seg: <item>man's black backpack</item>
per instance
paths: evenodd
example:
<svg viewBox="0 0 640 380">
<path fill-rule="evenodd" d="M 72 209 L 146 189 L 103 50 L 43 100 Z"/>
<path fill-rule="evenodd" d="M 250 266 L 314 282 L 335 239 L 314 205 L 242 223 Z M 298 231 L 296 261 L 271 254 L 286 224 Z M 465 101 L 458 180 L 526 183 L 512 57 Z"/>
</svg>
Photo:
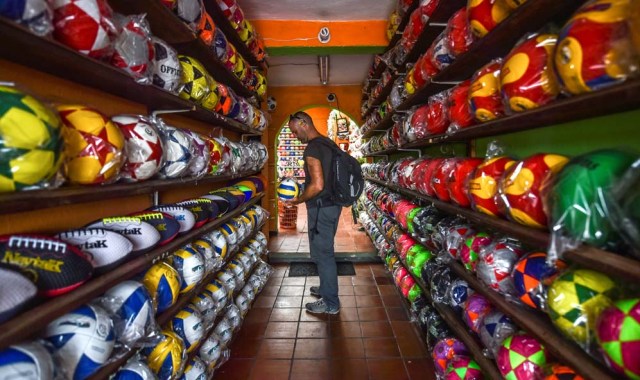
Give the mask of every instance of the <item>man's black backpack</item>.
<svg viewBox="0 0 640 380">
<path fill-rule="evenodd" d="M 319 139 L 326 145 L 332 147 L 331 172 L 331 181 L 330 185 L 331 201 L 338 205 L 345 207 L 351 206 L 360 196 L 364 188 L 364 180 L 361 169 L 360 163 L 353 157 L 339 148 L 335 143 L 328 139 Z"/>
</svg>

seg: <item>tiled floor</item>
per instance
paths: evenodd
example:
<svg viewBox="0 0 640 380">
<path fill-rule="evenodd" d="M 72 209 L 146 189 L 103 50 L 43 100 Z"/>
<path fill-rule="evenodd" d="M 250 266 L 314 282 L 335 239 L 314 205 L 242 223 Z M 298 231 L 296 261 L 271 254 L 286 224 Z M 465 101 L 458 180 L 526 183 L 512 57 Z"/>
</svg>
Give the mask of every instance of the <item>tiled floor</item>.
<svg viewBox="0 0 640 380">
<path fill-rule="evenodd" d="M 364 231 L 359 231 L 359 225 L 354 224 L 351 211 L 351 208 L 343 208 L 338 228 L 335 239 L 335 249 L 336 253 L 366 253 L 368 254 L 375 253 L 375 249 L 371 241 Z M 269 251 L 279 253 L 309 253 L 309 245 L 307 231 L 307 217 L 306 208 L 303 204 L 298 206 L 297 224 L 295 229 L 280 229 L 277 236 L 274 236 L 269 239 Z"/>
<path fill-rule="evenodd" d="M 288 265 L 275 266 L 276 271 L 248 314 L 231 347 L 231 359 L 218 370 L 214 378 L 227 380 L 238 379 L 292 380 L 337 379 L 382 379 L 386 380 L 417 379 L 427 380 L 435 379 L 433 363 L 420 336 L 418 328 L 410 322 L 401 297 L 392 281 L 391 276 L 381 264 L 354 264 L 357 276 L 340 276 L 339 281 L 342 309 L 338 316 L 318 316 L 306 313 L 302 307 L 307 302 L 316 300 L 309 295 L 308 286 L 318 285 L 318 277 L 287 277 Z"/>
</svg>

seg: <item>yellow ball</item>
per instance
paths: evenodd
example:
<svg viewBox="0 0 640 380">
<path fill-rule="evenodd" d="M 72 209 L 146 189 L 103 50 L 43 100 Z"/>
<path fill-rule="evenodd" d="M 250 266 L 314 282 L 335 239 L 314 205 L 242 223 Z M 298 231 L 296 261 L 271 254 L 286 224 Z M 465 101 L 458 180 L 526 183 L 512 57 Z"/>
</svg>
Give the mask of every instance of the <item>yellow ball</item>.
<svg viewBox="0 0 640 380">
<path fill-rule="evenodd" d="M 63 140 L 61 134 L 61 122 L 56 113 L 34 98 L 11 87 L 0 86 L 0 192 L 7 192 L 20 190 L 33 186 L 40 186 L 50 179 L 59 169 L 63 159 Z"/>
<path fill-rule="evenodd" d="M 182 70 L 182 80 L 184 84 L 179 96 L 184 99 L 195 102 L 199 102 L 212 90 L 209 81 L 210 76 L 202 64 L 197 60 L 191 57 L 180 54 L 179 59 Z"/>
<path fill-rule="evenodd" d="M 181 285 L 181 281 L 179 273 L 172 266 L 165 262 L 159 262 L 148 269 L 143 278 L 142 282 L 152 297 L 158 313 L 163 312 L 175 303 L 180 293 Z"/>
<path fill-rule="evenodd" d="M 278 197 L 282 200 L 290 200 L 295 198 L 299 196 L 300 189 L 298 183 L 294 179 L 290 178 L 286 178 L 279 183 L 277 189 L 277 193 Z"/>
<path fill-rule="evenodd" d="M 149 367 L 158 377 L 163 379 L 172 378 L 176 378 L 186 359 L 186 351 L 184 343 L 180 337 L 172 331 L 164 330 L 162 333 L 162 340 L 153 347 L 145 350 Z"/>
</svg>

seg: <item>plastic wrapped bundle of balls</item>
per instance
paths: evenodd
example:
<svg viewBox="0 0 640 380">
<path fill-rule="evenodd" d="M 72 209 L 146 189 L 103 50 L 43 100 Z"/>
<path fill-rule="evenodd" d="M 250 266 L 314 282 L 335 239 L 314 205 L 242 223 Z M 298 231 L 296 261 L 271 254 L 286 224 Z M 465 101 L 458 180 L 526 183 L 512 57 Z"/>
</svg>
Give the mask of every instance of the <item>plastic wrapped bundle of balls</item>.
<svg viewBox="0 0 640 380">
<path fill-rule="evenodd" d="M 485 354 L 493 358 L 497 357 L 500 348 L 505 339 L 518 332 L 518 326 L 505 314 L 498 310 L 493 310 L 486 315 L 481 324 L 479 333 L 480 339 L 486 349 Z"/>
<path fill-rule="evenodd" d="M 29 1 L 10 1 L 4 2 L 0 8 L 0 15 L 10 20 L 12 20 L 28 28 L 37 35 L 44 36 L 50 34 L 53 30 L 53 26 L 52 22 L 53 14 L 52 10 L 46 0 L 31 0 Z"/>
<path fill-rule="evenodd" d="M 524 379 L 534 379 L 543 378 L 546 367 L 550 356 L 545 347 L 534 338 L 526 333 L 517 333 L 506 338 L 500 347 L 496 359 L 498 369 L 505 378 Z"/>
<path fill-rule="evenodd" d="M 640 210 L 637 206 L 640 200 L 640 195 L 638 183 L 640 182 L 640 160 L 636 160 L 622 177 L 613 185 L 609 191 L 610 209 L 611 218 L 613 219 L 613 224 L 618 230 L 622 238 L 629 248 L 629 252 L 635 255 L 636 258 L 640 258 L 640 217 Z"/>
<path fill-rule="evenodd" d="M 116 15 L 115 20 L 118 30 L 118 34 L 113 43 L 114 51 L 111 57 L 111 64 L 123 70 L 137 82 L 143 84 L 151 84 L 154 70 L 154 58 L 155 54 L 153 40 L 152 42 L 150 27 L 143 14 L 126 16 Z"/>
<path fill-rule="evenodd" d="M 152 116 L 150 120 L 156 127 L 160 134 L 163 144 L 163 163 L 158 172 L 158 177 L 170 179 L 183 177 L 186 173 L 194 158 L 196 151 L 194 146 L 193 139 L 189 134 L 179 129 L 165 123 L 164 120 L 158 117 Z"/>
<path fill-rule="evenodd" d="M 125 160 L 120 172 L 120 177 L 125 181 L 133 182 L 146 180 L 158 173 L 164 162 L 164 148 L 162 139 L 160 133 L 155 125 L 146 116 L 134 115 L 117 115 L 111 118 L 119 128 L 123 135 L 125 140 L 125 149 L 126 155 Z"/>
<path fill-rule="evenodd" d="M 434 346 L 432 353 L 432 357 L 434 361 L 435 368 L 437 376 L 444 376 L 452 359 L 457 356 L 468 356 L 469 352 L 464 343 L 456 338 L 448 337 L 438 341 Z"/>
<path fill-rule="evenodd" d="M 483 247 L 480 251 L 479 259 L 476 266 L 476 274 L 479 279 L 491 288 L 500 293 L 506 295 L 516 295 L 515 286 L 511 274 L 516 263 L 524 254 L 524 250 L 520 246 L 519 242 L 509 238 L 498 239 L 493 243 Z"/>
</svg>

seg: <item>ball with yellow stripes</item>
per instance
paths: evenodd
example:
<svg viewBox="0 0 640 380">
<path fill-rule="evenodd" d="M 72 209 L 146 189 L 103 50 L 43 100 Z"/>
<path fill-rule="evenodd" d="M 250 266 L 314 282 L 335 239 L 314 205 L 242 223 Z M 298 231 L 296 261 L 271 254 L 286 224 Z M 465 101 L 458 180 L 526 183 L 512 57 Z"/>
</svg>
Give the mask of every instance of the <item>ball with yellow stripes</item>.
<svg viewBox="0 0 640 380">
<path fill-rule="evenodd" d="M 35 186 L 42 186 L 57 173 L 63 158 L 63 141 L 61 133 L 61 123 L 58 115 L 42 103 L 31 96 L 11 87 L 5 86 L 0 86 L 0 192 L 12 192 Z"/>
<path fill-rule="evenodd" d="M 277 189 L 277 193 L 278 197 L 282 200 L 290 200 L 295 198 L 299 196 L 300 191 L 300 187 L 298 183 L 295 179 L 291 178 L 285 178 L 278 184 Z"/>
<path fill-rule="evenodd" d="M 172 379 L 176 378 L 182 369 L 187 358 L 185 346 L 183 341 L 174 331 L 164 330 L 161 335 L 160 340 L 155 346 L 149 347 L 143 350 L 143 354 L 147 357 L 147 363 L 150 369 L 157 375 L 159 379 Z"/>
<path fill-rule="evenodd" d="M 181 55 L 178 57 L 182 70 L 182 80 L 184 84 L 182 90 L 179 94 L 180 97 L 187 100 L 198 103 L 202 101 L 211 90 L 210 76 L 202 64 L 194 58 L 185 55 Z"/>
<path fill-rule="evenodd" d="M 159 262 L 149 268 L 143 277 L 142 282 L 151 295 L 158 313 L 163 312 L 175 303 L 180 293 L 181 285 L 181 280 L 179 272 L 166 262 Z"/>
</svg>

